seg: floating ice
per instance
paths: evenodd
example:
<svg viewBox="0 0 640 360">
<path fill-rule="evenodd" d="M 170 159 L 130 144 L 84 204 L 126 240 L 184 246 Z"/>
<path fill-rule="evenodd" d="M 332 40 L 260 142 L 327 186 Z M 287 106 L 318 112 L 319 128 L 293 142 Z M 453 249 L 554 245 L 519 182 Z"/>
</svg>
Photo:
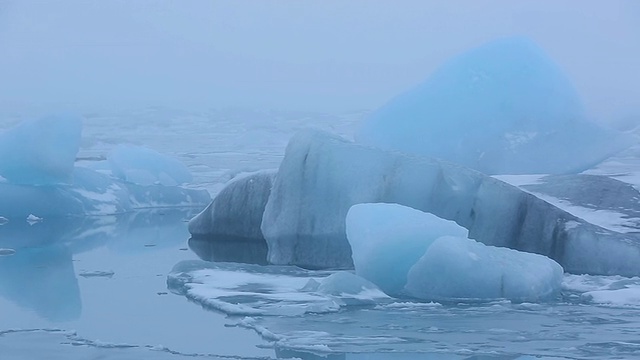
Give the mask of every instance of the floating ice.
<svg viewBox="0 0 640 360">
<path fill-rule="evenodd" d="M 10 182 L 16 184 L 26 184 L 35 185 L 65 183 L 70 183 L 76 155 L 79 149 L 82 125 L 81 119 L 73 116 L 52 116 L 39 119 L 26 121 L 0 134 L 0 175 Z"/>
<path fill-rule="evenodd" d="M 512 249 L 488 246 L 466 238 L 447 236 L 436 239 L 416 264 L 410 269 L 406 287 L 407 294 L 417 298 L 429 300 L 458 299 L 495 299 L 502 298 L 517 301 L 538 301 L 548 299 L 559 293 L 563 277 L 563 269 L 558 263 L 542 255 L 520 252 Z"/>
<path fill-rule="evenodd" d="M 563 285 L 563 290 L 580 294 L 581 298 L 589 302 L 607 306 L 640 308 L 640 277 L 629 278 L 620 276 L 610 276 L 572 275 L 568 275 L 564 277 Z"/>
<path fill-rule="evenodd" d="M 264 240 L 263 236 L 260 230 L 263 214 L 275 176 L 275 171 L 266 170 L 235 178 L 220 192 L 209 206 L 189 222 L 189 232 L 195 236 L 203 235 L 224 236 L 231 236 L 251 239 Z"/>
<path fill-rule="evenodd" d="M 79 146 L 82 121 L 74 117 L 51 117 L 38 120 L 26 121 L 0 135 L 0 174 L 6 181 L 0 181 L 0 225 L 11 219 L 26 219 L 31 225 L 40 222 L 45 217 L 54 216 L 115 214 L 142 208 L 155 207 L 200 206 L 210 202 L 207 191 L 186 189 L 176 186 L 162 186 L 162 184 L 175 185 L 186 181 L 191 177 L 186 167 L 175 160 L 156 153 L 148 149 L 129 147 L 116 148 L 110 157 L 113 173 L 123 178 L 118 179 L 87 168 L 74 167 Z M 141 181 L 142 176 L 147 180 L 153 177 L 153 181 Z M 142 171 L 150 175 L 141 176 Z"/>
<path fill-rule="evenodd" d="M 303 270 L 295 267 L 265 266 L 227 263 L 212 263 L 200 261 L 183 261 L 175 266 L 167 280 L 169 289 L 207 307 L 230 315 L 297 316 L 307 313 L 321 313 L 336 312 L 346 306 L 371 304 L 379 300 L 388 299 L 386 295 L 371 283 L 355 275 L 347 273 L 335 273 Z"/>
<path fill-rule="evenodd" d="M 39 218 L 66 216 L 101 215 L 117 214 L 143 208 L 162 207 L 181 207 L 204 206 L 211 200 L 207 190 L 196 190 L 158 185 L 144 186 L 119 181 L 111 177 L 86 168 L 76 167 L 73 172 L 73 180 L 71 184 L 54 184 L 38 186 L 0 183 L 0 213 L 10 220 L 16 219 L 22 221 L 32 214 L 37 214 Z"/>
<path fill-rule="evenodd" d="M 396 203 L 417 209 L 457 223 L 469 230 L 469 237 L 486 244 L 546 255 L 560 263 L 566 271 L 575 273 L 639 275 L 640 242 L 636 236 L 609 231 L 578 218 L 524 191 L 498 180 L 463 167 L 430 159 L 388 152 L 351 143 L 339 138 L 319 132 L 305 131 L 293 137 L 288 146 L 266 206 L 261 227 L 269 248 L 269 262 L 277 264 L 292 264 L 312 268 L 353 266 L 350 247 L 346 239 L 345 220 L 349 208 L 355 204 L 377 202 Z"/>
<path fill-rule="evenodd" d="M 350 208 L 346 218 L 346 234 L 352 250 L 352 257 L 357 274 L 373 282 L 388 294 L 400 294 L 406 284 L 408 271 L 420 258 L 437 238 L 447 235 L 467 237 L 468 231 L 454 222 L 441 219 L 434 215 L 396 204 L 358 204 Z"/>
<path fill-rule="evenodd" d="M 123 145 L 119 145 L 108 154 L 107 159 L 110 169 L 113 175 L 121 180 L 141 185 L 157 185 L 174 186 L 191 182 L 192 178 L 191 174 L 186 166 L 178 160 L 141 146 Z"/>
<path fill-rule="evenodd" d="M 454 162 L 490 174 L 576 173 L 585 170 L 617 152 L 631 145 L 633 140 L 611 130 L 603 129 L 587 120 L 577 92 L 559 68 L 531 41 L 525 38 L 507 38 L 494 41 L 449 60 L 418 87 L 396 98 L 368 118 L 356 135 L 358 142 L 414 154 L 426 155 Z"/>
</svg>

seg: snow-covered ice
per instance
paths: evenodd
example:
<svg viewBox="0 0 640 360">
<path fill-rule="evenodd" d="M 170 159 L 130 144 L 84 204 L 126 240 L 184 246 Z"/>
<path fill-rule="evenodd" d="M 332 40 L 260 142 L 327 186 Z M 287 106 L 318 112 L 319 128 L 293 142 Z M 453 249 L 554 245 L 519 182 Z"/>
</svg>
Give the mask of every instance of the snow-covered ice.
<svg viewBox="0 0 640 360">
<path fill-rule="evenodd" d="M 353 274 L 309 271 L 295 268 L 274 266 L 266 267 L 257 265 L 224 263 L 210 263 L 198 261 L 185 261 L 176 265 L 167 279 L 168 287 L 173 291 L 183 295 L 205 307 L 220 311 L 230 315 L 269 316 L 299 316 L 306 313 L 319 313 L 336 312 L 346 306 L 371 304 L 388 297 L 373 284 Z"/>
<path fill-rule="evenodd" d="M 355 138 L 360 142 L 379 147 L 435 157 L 464 165 L 489 174 L 524 174 L 575 173 L 588 169 L 616 152 L 632 145 L 633 139 L 613 130 L 605 129 L 589 121 L 574 87 L 560 69 L 537 45 L 527 38 L 514 37 L 495 40 L 451 59 L 429 76 L 427 80 L 414 89 L 397 97 L 367 118 Z"/>
<path fill-rule="evenodd" d="M 412 266 L 424 255 L 430 245 L 437 239 L 443 236 L 452 236 L 467 237 L 468 231 L 454 222 L 441 219 L 434 215 L 396 204 L 357 204 L 350 208 L 346 218 L 346 233 L 352 252 L 352 256 L 355 268 L 357 274 L 373 282 L 388 294 L 400 294 L 407 282 L 407 275 Z"/>
</svg>

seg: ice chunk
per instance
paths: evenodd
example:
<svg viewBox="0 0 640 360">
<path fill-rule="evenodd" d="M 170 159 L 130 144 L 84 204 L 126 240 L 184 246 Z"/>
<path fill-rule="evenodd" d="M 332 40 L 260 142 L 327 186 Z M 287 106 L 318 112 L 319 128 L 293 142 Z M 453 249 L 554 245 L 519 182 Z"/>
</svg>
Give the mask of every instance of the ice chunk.
<svg viewBox="0 0 640 360">
<path fill-rule="evenodd" d="M 432 214 L 396 204 L 358 204 L 350 208 L 346 218 L 346 234 L 352 250 L 352 257 L 357 274 L 374 283 L 388 294 L 400 294 L 406 283 L 409 270 L 420 258 L 437 238 L 447 235 L 467 237 L 468 231 L 454 222 L 442 219 Z"/>
<path fill-rule="evenodd" d="M 538 301 L 548 299 L 559 293 L 563 277 L 563 269 L 558 263 L 542 255 L 527 253 L 505 248 L 484 245 L 473 240 L 458 237 L 447 236 L 436 239 L 416 264 L 410 269 L 405 289 L 409 295 L 426 300 L 461 299 L 494 299 L 503 298 L 516 301 Z"/>
<path fill-rule="evenodd" d="M 264 210 L 271 190 L 276 173 L 272 170 L 267 170 L 254 173 L 234 179 L 226 185 L 209 206 L 189 222 L 189 232 L 195 236 L 230 236 L 251 239 L 264 240 L 260 227 Z"/>
<path fill-rule="evenodd" d="M 56 183 L 66 183 L 70 182 L 76 156 L 79 149 L 82 125 L 81 119 L 74 116 L 51 116 L 39 119 L 25 121 L 6 131 L 0 135 L 0 175 L 10 182 L 17 184 L 27 184 L 38 185 Z"/>
<path fill-rule="evenodd" d="M 614 131 L 601 128 L 588 120 L 577 93 L 568 79 L 540 48 L 528 39 L 515 37 L 497 40 L 453 58 L 439 68 L 423 83 L 416 88 L 397 97 L 369 117 L 356 135 L 357 141 L 374 146 L 444 159 L 490 174 L 576 173 L 585 170 L 633 143 L 631 138 Z"/>
<path fill-rule="evenodd" d="M 308 267 L 353 267 L 350 247 L 346 239 L 345 220 L 349 208 L 355 204 L 377 202 L 396 203 L 418 209 L 455 222 L 469 230 L 469 237 L 489 245 L 507 247 L 548 256 L 560 263 L 567 271 L 577 273 L 639 275 L 640 243 L 636 235 L 616 233 L 588 223 L 534 196 L 508 184 L 464 167 L 420 157 L 388 152 L 351 143 L 339 138 L 316 131 L 304 131 L 293 137 L 288 146 L 266 206 L 261 227 L 269 248 L 269 261 L 276 264 L 292 264 Z"/>
<path fill-rule="evenodd" d="M 339 271 L 321 280 L 318 284 L 316 291 L 320 293 L 345 298 L 373 299 L 378 298 L 387 298 L 388 296 L 384 293 L 373 283 L 359 276 L 347 271 Z"/>
<path fill-rule="evenodd" d="M 151 185 L 158 184 L 168 186 L 174 186 L 191 182 L 192 178 L 191 174 L 186 166 L 178 160 L 168 156 L 159 153 L 151 149 L 139 146 L 125 145 L 119 145 L 108 154 L 107 158 L 112 174 L 118 178 L 125 181 L 142 185 Z"/>
</svg>

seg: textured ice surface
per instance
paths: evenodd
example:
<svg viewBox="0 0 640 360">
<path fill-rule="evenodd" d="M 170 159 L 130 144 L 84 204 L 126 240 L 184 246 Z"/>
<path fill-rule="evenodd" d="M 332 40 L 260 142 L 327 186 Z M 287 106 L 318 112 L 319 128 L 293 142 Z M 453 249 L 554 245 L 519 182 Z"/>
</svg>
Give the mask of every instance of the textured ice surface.
<svg viewBox="0 0 640 360">
<path fill-rule="evenodd" d="M 583 171 L 632 144 L 631 139 L 613 131 L 604 129 L 588 121 L 576 91 L 558 67 L 531 41 L 525 38 L 507 38 L 494 41 L 451 59 L 437 70 L 423 83 L 416 88 L 396 98 L 369 117 L 356 135 L 358 141 L 366 144 L 444 159 L 491 174 L 573 173 Z"/>
<path fill-rule="evenodd" d="M 107 156 L 107 161 L 113 175 L 121 180 L 141 185 L 152 185 L 156 184 L 168 186 L 174 186 L 191 182 L 192 178 L 191 174 L 186 166 L 178 160 L 145 147 L 128 145 L 119 145 L 110 152 Z"/>
<path fill-rule="evenodd" d="M 387 299 L 386 295 L 369 282 L 352 274 L 308 271 L 291 267 L 265 266 L 225 263 L 210 263 L 199 261 L 185 261 L 176 265 L 167 279 L 169 289 L 183 295 L 207 308 L 223 312 L 230 315 L 297 316 L 307 313 L 320 313 L 335 312 L 346 306 L 370 304 L 379 299 Z"/>
<path fill-rule="evenodd" d="M 563 275 L 563 268 L 554 261 L 542 255 L 527 253 L 505 248 L 488 246 L 470 239 L 449 236 L 436 239 L 409 272 L 406 288 L 408 294 L 417 298 L 429 300 L 464 299 L 496 299 L 503 298 L 511 300 L 537 302 L 559 294 Z"/>
<path fill-rule="evenodd" d="M 65 116 L 61 115 L 41 118 L 36 120 L 27 120 L 0 134 L 0 175 L 12 183 L 38 185 L 56 183 L 68 183 L 71 179 L 74 164 L 80 145 L 80 140 L 82 125 L 82 119 L 69 115 Z"/>
<path fill-rule="evenodd" d="M 576 292 L 583 299 L 597 304 L 618 307 L 627 307 L 640 308 L 640 278 L 637 277 L 629 278 L 618 276 L 611 276 L 607 277 L 603 276 L 579 275 L 568 275 L 564 278 L 563 287 L 566 291 Z"/>
<path fill-rule="evenodd" d="M 178 264 L 168 278 L 169 288 L 206 307 L 229 314 L 229 324 L 252 329 L 276 348 L 276 357 L 310 359 L 378 358 L 383 359 L 443 358 L 450 359 L 516 359 L 527 353 L 533 358 L 595 359 L 616 356 L 632 358 L 638 354 L 635 330 L 640 322 L 634 308 L 596 303 L 585 293 L 603 286 L 590 284 L 590 279 L 620 284 L 638 280 L 615 277 L 564 276 L 563 296 L 551 299 L 548 303 L 515 302 L 505 301 L 479 302 L 469 299 L 440 303 L 367 296 L 368 301 L 361 301 L 337 308 L 323 307 L 323 311 L 301 314 L 306 302 L 307 310 L 318 303 L 327 305 L 322 298 L 347 302 L 355 299 L 343 296 L 361 288 L 362 280 L 350 273 L 307 271 L 293 267 L 271 266 L 267 267 L 190 261 Z M 252 312 L 250 316 L 241 316 L 245 312 Z M 320 292 L 321 286 L 330 290 Z"/>
<path fill-rule="evenodd" d="M 252 239 L 264 240 L 263 236 L 260 230 L 263 214 L 272 187 L 276 172 L 267 170 L 242 176 L 238 176 L 228 183 L 215 198 L 209 206 L 189 222 L 189 230 L 192 235 L 197 236 L 207 235 L 212 236 L 231 236 Z"/>
<path fill-rule="evenodd" d="M 352 252 L 352 256 L 355 268 L 357 274 L 373 282 L 388 294 L 400 294 L 406 284 L 408 271 L 425 253 L 430 245 L 440 237 L 449 235 L 467 238 L 468 231 L 454 222 L 442 219 L 432 214 L 396 204 L 357 204 L 350 208 L 346 218 L 346 233 Z"/>
<path fill-rule="evenodd" d="M 48 217 L 63 216 L 104 215 L 121 213 L 141 208 L 162 207 L 175 207 L 204 206 L 211 200 L 207 190 L 197 190 L 157 185 L 144 186 L 120 181 L 90 169 L 77 167 L 73 170 L 71 183 L 67 184 L 53 184 L 37 186 L 0 182 L 0 196 L 3 200 L 0 204 L 0 214 L 11 221 L 24 221 L 30 214 L 46 220 Z"/>
<path fill-rule="evenodd" d="M 261 228 L 269 247 L 269 261 L 278 264 L 292 264 L 309 267 L 352 267 L 351 251 L 345 234 L 345 218 L 350 207 L 359 203 L 384 202 L 402 204 L 455 222 L 469 230 L 469 237 L 489 245 L 506 247 L 548 256 L 560 263 L 567 271 L 575 273 L 638 275 L 640 271 L 636 261 L 640 256 L 640 245 L 635 236 L 617 233 L 586 222 L 520 189 L 467 168 L 431 159 L 388 152 L 359 145 L 320 132 L 306 131 L 292 137 L 266 206 Z"/>
<path fill-rule="evenodd" d="M 607 176 L 599 175 L 576 174 L 574 175 L 553 175 L 532 177 L 520 175 L 496 176 L 500 180 L 510 183 L 564 210 L 581 219 L 609 230 L 629 234 L 640 234 L 640 193 L 637 188 L 630 184 Z"/>
</svg>

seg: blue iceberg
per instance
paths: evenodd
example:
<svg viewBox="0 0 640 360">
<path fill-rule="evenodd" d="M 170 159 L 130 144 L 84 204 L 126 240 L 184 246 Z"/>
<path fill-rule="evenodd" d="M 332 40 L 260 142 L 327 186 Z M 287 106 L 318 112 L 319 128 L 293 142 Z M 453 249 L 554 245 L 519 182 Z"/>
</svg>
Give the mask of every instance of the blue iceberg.
<svg viewBox="0 0 640 360">
<path fill-rule="evenodd" d="M 589 121 L 576 91 L 566 76 L 536 44 L 525 38 L 514 37 L 497 40 L 453 58 L 438 69 L 423 83 L 416 88 L 397 97 L 369 117 L 356 135 L 356 141 L 381 148 L 434 157 L 460 164 L 488 174 L 555 174 L 580 172 L 598 163 L 614 153 L 631 145 L 632 140 L 612 130 L 605 129 Z"/>
</svg>

